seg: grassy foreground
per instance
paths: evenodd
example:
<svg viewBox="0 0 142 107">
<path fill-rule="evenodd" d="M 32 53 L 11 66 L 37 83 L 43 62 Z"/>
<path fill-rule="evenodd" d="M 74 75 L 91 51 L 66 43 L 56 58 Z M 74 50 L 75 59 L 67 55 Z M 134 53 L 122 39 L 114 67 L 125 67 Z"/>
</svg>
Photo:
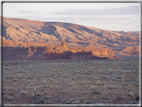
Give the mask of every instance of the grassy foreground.
<svg viewBox="0 0 142 107">
<path fill-rule="evenodd" d="M 35 87 L 37 88 L 36 97 L 36 103 L 41 104 L 99 104 L 139 104 L 138 98 L 139 92 L 139 60 L 18 60 L 16 61 L 3 61 L 3 100 L 4 104 L 33 104 L 35 96 Z"/>
</svg>

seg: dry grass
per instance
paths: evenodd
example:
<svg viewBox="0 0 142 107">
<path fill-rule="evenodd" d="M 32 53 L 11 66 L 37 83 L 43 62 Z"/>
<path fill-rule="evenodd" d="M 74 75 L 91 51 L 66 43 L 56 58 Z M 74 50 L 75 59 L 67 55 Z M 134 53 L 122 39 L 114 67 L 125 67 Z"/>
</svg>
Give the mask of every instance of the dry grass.
<svg viewBox="0 0 142 107">
<path fill-rule="evenodd" d="M 16 61 L 3 61 L 3 96 L 4 94 L 3 100 L 4 104 L 30 104 L 34 103 L 34 99 L 35 87 L 37 88 L 37 103 L 50 104 L 68 104 L 66 103 L 73 104 L 94 104 L 98 103 L 109 104 L 135 104 L 140 103 L 134 99 L 139 93 L 139 79 L 138 81 L 139 73 L 139 60 L 51 60 L 26 60 L 20 61 Z"/>
</svg>

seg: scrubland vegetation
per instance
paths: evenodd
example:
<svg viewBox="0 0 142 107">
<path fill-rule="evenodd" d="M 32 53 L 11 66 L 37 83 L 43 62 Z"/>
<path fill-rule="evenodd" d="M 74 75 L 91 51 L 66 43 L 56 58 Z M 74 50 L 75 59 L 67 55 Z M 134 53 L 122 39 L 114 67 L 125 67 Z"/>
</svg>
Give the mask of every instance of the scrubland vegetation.
<svg viewBox="0 0 142 107">
<path fill-rule="evenodd" d="M 3 100 L 4 104 L 33 104 L 35 96 L 35 87 L 37 88 L 36 97 L 36 103 L 41 104 L 138 104 L 139 102 L 139 60 L 20 60 L 14 61 L 3 61 Z"/>
</svg>

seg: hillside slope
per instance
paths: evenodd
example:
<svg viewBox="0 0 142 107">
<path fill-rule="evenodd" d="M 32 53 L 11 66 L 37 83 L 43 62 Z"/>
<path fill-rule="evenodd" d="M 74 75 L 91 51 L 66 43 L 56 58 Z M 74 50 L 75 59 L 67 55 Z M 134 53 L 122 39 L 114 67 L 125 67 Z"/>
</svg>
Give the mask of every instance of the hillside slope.
<svg viewBox="0 0 142 107">
<path fill-rule="evenodd" d="M 46 22 L 29 20 L 25 19 L 7 18 L 3 18 L 3 46 L 6 47 L 20 47 L 39 46 L 43 46 L 60 45 L 61 41 L 65 41 L 67 45 L 67 46 L 78 47 L 90 47 L 103 48 L 107 50 L 113 50 L 116 55 L 120 56 L 138 56 L 139 54 L 139 35 L 138 33 L 126 32 L 122 32 L 105 30 L 91 27 L 74 24 L 70 23 L 58 22 Z"/>
</svg>

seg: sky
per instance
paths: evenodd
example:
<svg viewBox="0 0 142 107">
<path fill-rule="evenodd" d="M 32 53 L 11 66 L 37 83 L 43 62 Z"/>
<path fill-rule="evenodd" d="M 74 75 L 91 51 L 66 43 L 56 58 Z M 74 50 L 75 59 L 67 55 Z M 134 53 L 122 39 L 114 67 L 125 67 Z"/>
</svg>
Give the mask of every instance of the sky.
<svg viewBox="0 0 142 107">
<path fill-rule="evenodd" d="M 13 18 L 22 18 L 26 19 L 43 21 L 52 22 L 65 22 L 78 24 L 87 26 L 92 27 L 99 28 L 107 30 L 120 31 L 139 31 L 140 29 L 140 3 L 3 3 L 3 15 L 4 17 Z"/>
</svg>

